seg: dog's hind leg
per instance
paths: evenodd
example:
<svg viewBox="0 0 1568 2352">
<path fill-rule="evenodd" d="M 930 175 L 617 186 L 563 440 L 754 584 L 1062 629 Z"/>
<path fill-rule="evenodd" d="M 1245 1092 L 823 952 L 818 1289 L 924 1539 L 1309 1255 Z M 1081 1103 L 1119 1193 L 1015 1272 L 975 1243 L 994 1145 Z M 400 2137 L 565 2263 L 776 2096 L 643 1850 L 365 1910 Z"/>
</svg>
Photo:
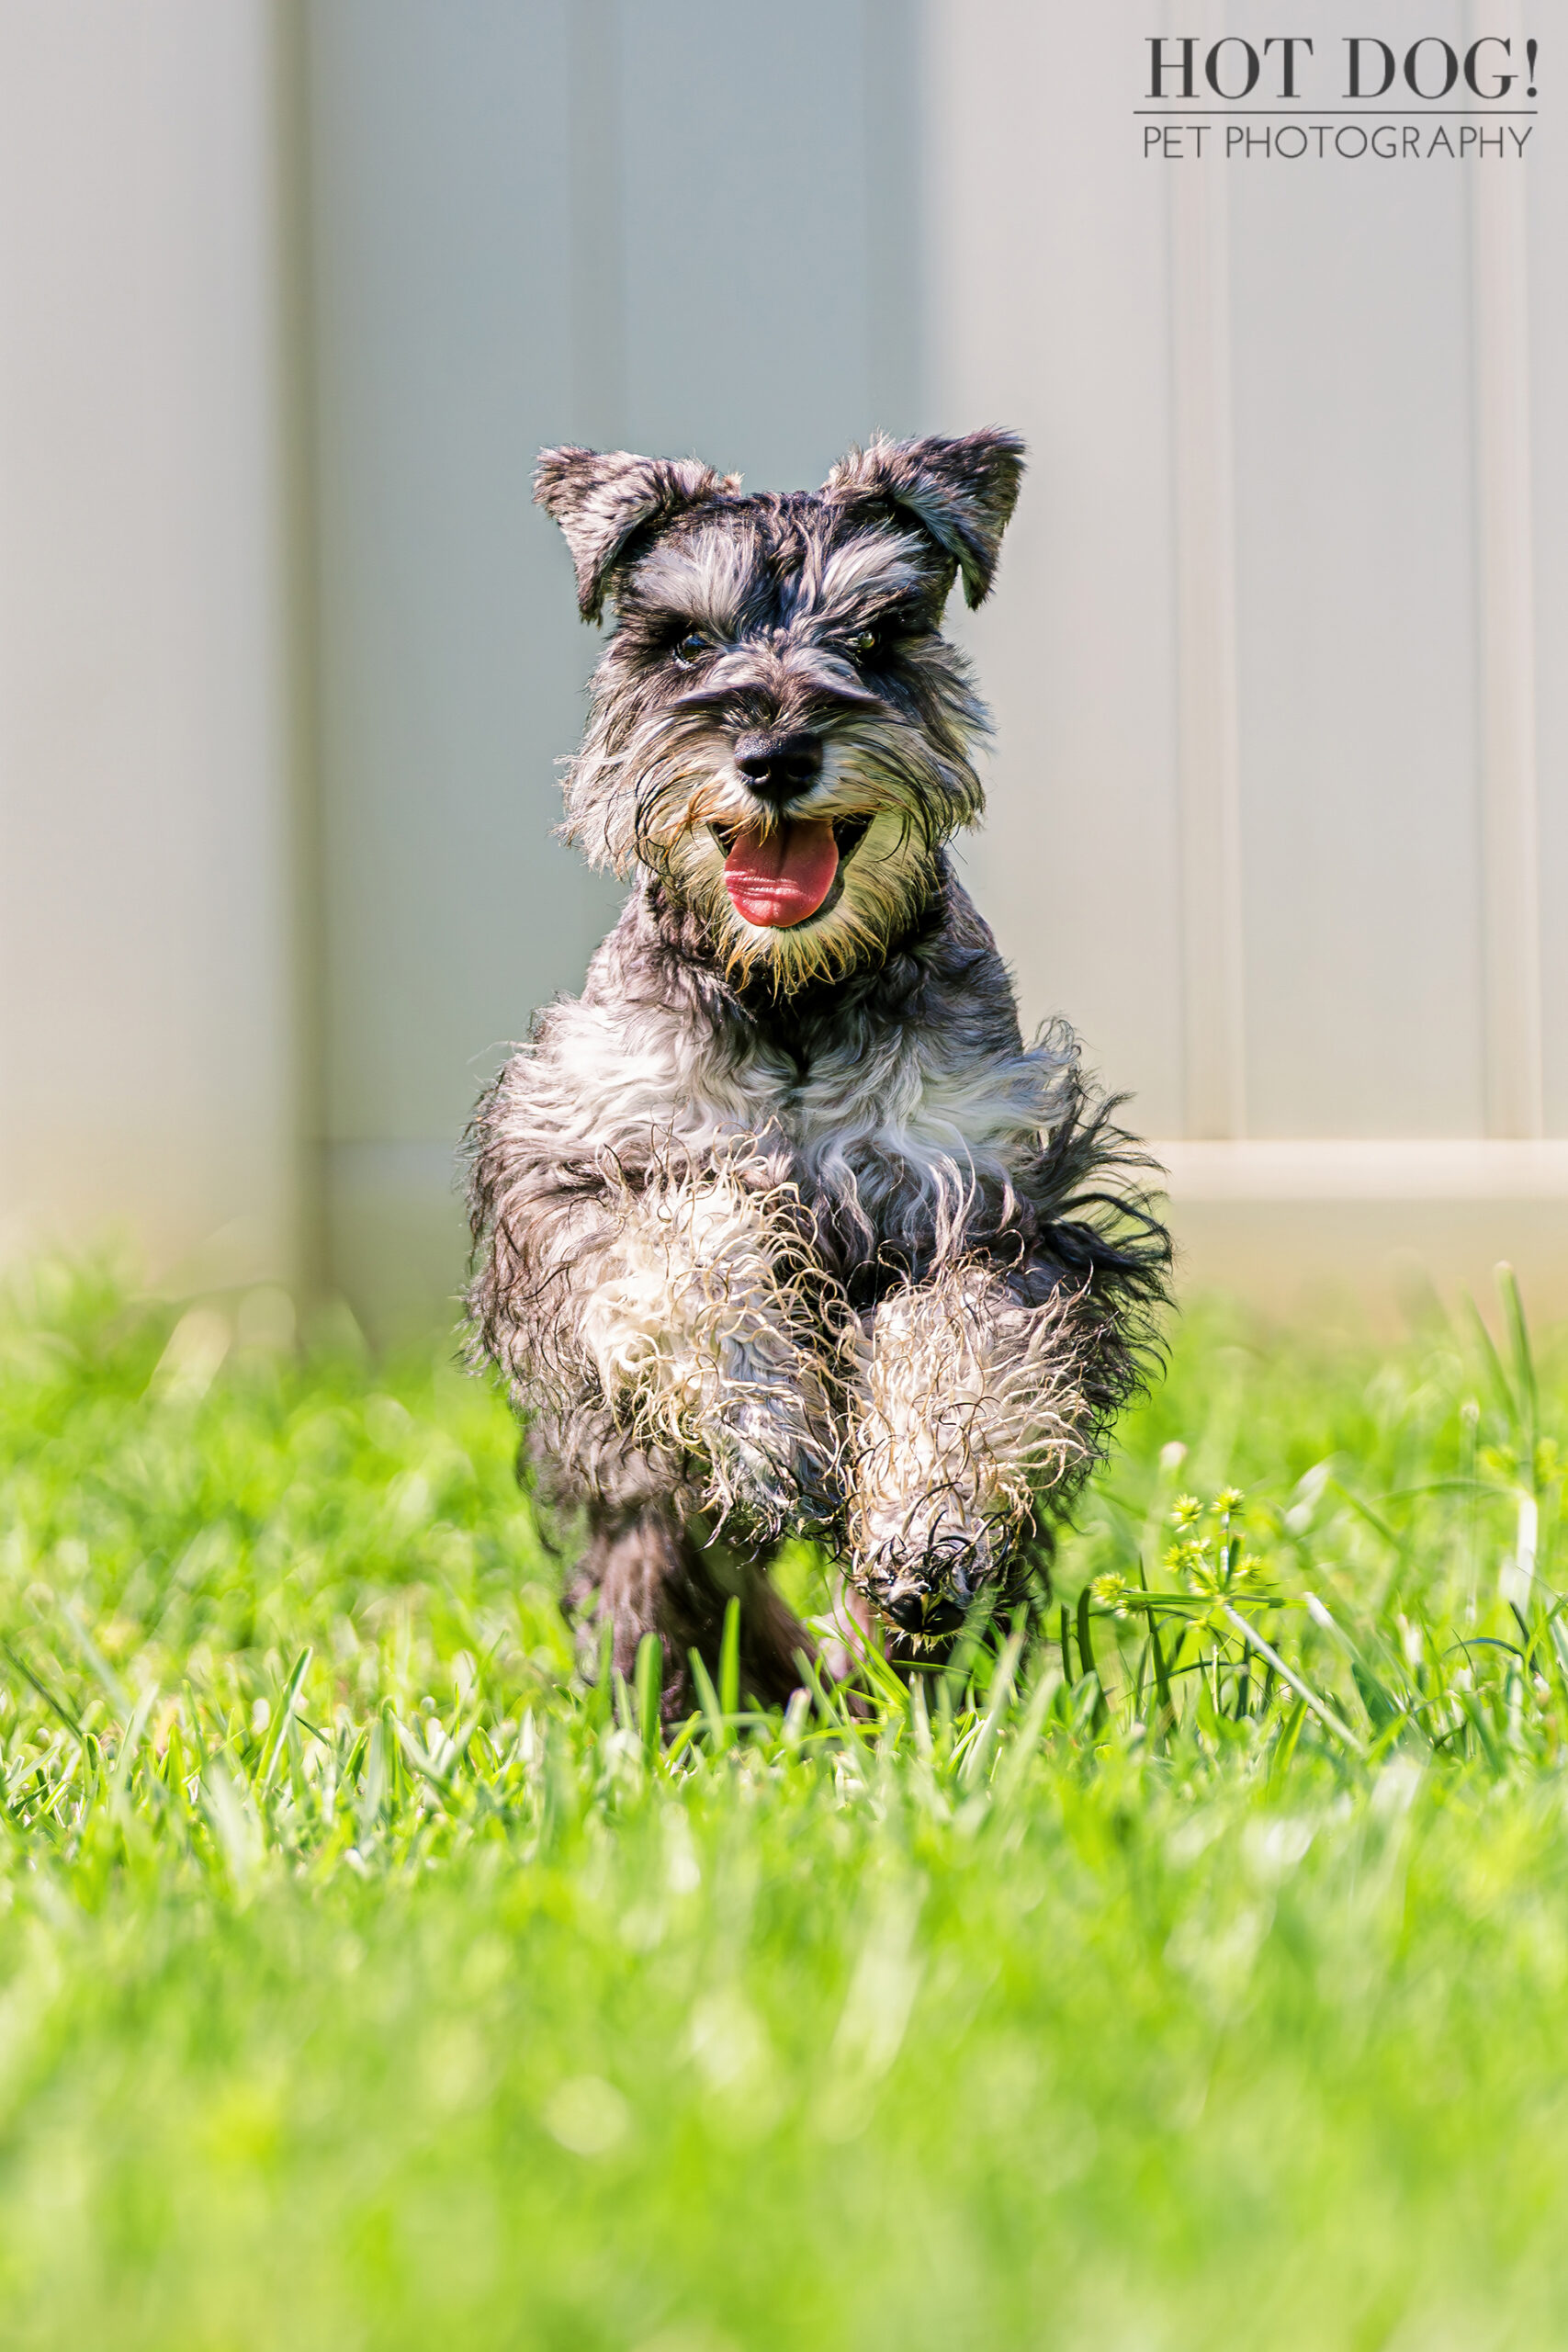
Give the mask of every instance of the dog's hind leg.
<svg viewBox="0 0 1568 2352">
<path fill-rule="evenodd" d="M 716 1680 L 726 1607 L 732 1595 L 740 1600 L 740 1686 L 742 1699 L 753 1698 L 765 1706 L 784 1704 L 802 1679 L 795 1654 L 815 1655 L 812 1639 L 769 1585 L 761 1561 L 728 1546 L 704 1545 L 670 1504 L 651 1500 L 622 1507 L 592 1506 L 589 1540 L 570 1595 L 570 1607 L 579 1620 L 611 1624 L 611 1663 L 630 1683 L 642 1639 L 651 1633 L 663 1651 L 663 1717 L 667 1723 L 682 1719 L 695 1704 L 690 1659 L 694 1650 Z"/>
</svg>

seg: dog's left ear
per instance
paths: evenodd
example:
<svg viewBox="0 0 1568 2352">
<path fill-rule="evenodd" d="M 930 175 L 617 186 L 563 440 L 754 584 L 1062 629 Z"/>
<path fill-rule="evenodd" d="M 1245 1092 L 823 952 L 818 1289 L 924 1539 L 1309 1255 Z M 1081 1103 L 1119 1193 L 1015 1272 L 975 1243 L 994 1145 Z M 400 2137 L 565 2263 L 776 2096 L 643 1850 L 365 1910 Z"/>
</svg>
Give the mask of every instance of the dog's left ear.
<svg viewBox="0 0 1568 2352">
<path fill-rule="evenodd" d="M 840 504 L 893 504 L 911 513 L 959 567 L 968 605 L 977 606 L 992 586 L 1002 535 L 1016 503 L 1024 466 L 1024 444 L 1019 435 L 998 427 L 953 437 L 936 436 L 897 442 L 876 437 L 864 450 L 853 449 L 834 468 L 822 490 L 824 497 Z"/>
<path fill-rule="evenodd" d="M 679 460 L 652 459 L 625 452 L 602 453 L 573 446 L 543 450 L 536 467 L 534 499 L 561 527 L 575 566 L 580 611 L 585 621 L 599 621 L 609 579 L 635 533 L 666 525 L 682 509 L 739 487 L 739 476 L 721 477 L 696 458 Z"/>
</svg>

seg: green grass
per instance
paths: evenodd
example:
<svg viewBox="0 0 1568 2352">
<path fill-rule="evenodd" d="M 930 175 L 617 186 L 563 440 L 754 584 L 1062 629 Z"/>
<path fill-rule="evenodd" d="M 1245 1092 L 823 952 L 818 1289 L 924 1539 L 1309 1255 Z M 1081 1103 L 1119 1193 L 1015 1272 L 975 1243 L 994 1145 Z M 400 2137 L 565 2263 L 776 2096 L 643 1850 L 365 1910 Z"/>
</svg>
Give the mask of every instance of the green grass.
<svg viewBox="0 0 1568 2352">
<path fill-rule="evenodd" d="M 1004 1625 L 919 1706 L 891 1686 L 864 1723 L 822 1701 L 761 1724 L 716 1699 L 664 1754 L 649 1748 L 637 1691 L 581 1683 L 554 1600 L 560 1571 L 514 1485 L 505 1410 L 439 1356 L 376 1366 L 341 1332 L 297 1358 L 269 1296 L 186 1313 L 134 1302 L 89 1271 L 34 1267 L 0 1327 L 0 2341 L 12 2347 L 558 2346 L 576 2352 L 792 2352 L 793 2346 L 1435 2347 L 1558 2346 L 1568 2333 L 1568 1638 L 1554 1612 L 1568 1363 L 1500 1317 L 1501 1346 L 1436 1325 L 1393 1352 L 1346 1341 L 1257 1340 L 1213 1316 L 1188 1319 L 1168 1381 L 1136 1418 L 1065 1548 L 1048 1641 Z"/>
</svg>

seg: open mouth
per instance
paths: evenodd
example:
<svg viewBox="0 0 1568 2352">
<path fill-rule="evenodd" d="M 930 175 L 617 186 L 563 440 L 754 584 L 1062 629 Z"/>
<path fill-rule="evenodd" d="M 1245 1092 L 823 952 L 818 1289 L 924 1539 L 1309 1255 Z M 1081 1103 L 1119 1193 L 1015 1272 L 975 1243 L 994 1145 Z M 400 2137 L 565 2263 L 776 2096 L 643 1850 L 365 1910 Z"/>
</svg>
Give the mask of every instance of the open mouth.
<svg viewBox="0 0 1568 2352">
<path fill-rule="evenodd" d="M 871 821 L 870 816 L 854 816 L 834 821 L 824 819 L 784 819 L 768 831 L 715 827 L 711 829 L 726 856 L 724 881 L 734 908 L 745 922 L 761 928 L 792 928 L 815 917 L 837 893 L 842 869 L 863 841 Z"/>
</svg>

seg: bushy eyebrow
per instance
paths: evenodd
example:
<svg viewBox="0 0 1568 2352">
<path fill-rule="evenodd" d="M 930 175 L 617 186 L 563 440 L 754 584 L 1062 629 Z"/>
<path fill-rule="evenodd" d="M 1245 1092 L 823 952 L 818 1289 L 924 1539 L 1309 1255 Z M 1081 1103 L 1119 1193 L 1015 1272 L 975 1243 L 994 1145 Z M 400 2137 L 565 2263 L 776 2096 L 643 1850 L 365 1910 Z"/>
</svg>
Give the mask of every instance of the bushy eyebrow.
<svg viewBox="0 0 1568 2352">
<path fill-rule="evenodd" d="M 726 638 L 736 634 L 755 583 L 756 546 L 750 535 L 714 526 L 698 531 L 684 538 L 658 543 L 637 567 L 635 580 L 639 601 Z"/>
<path fill-rule="evenodd" d="M 831 624 L 865 619 L 894 605 L 929 598 L 933 585 L 921 542 L 912 536 L 892 536 L 881 529 L 864 534 L 828 550 L 814 579 L 812 566 L 804 571 L 796 590 L 796 609 Z"/>
</svg>

